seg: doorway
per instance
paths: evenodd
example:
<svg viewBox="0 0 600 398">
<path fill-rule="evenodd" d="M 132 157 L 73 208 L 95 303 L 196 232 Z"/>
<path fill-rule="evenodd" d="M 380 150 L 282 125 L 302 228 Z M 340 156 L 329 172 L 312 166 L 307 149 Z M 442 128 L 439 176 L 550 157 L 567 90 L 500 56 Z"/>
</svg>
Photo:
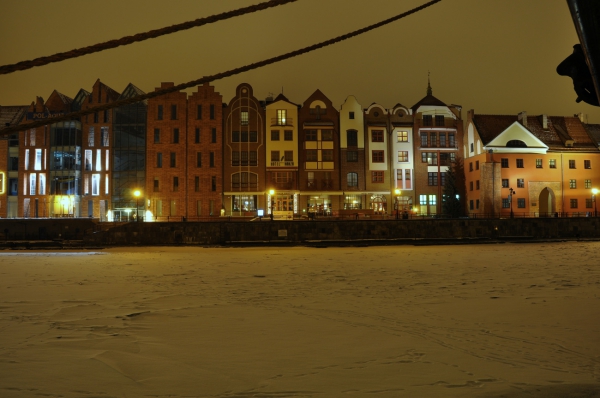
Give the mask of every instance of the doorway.
<svg viewBox="0 0 600 398">
<path fill-rule="evenodd" d="M 554 192 L 550 189 L 546 187 L 540 192 L 539 199 L 539 216 L 544 217 L 553 216 L 556 211 L 556 204 Z"/>
</svg>

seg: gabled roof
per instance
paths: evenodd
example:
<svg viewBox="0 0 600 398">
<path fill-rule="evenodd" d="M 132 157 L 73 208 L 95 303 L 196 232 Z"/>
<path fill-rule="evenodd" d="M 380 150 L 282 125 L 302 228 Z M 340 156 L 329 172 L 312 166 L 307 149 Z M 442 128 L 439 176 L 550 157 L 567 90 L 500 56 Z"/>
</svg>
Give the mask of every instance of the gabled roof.
<svg viewBox="0 0 600 398">
<path fill-rule="evenodd" d="M 298 105 L 290 101 L 285 97 L 283 93 L 281 93 L 270 103 L 274 103 L 280 101 L 284 101 L 290 103 L 288 104 L 296 105 L 296 106 Z"/>
<path fill-rule="evenodd" d="M 19 124 L 26 112 L 29 106 L 25 105 L 21 105 L 17 106 L 0 106 L 0 130 L 5 127 L 11 125 L 15 125 Z"/>
<path fill-rule="evenodd" d="M 526 125 L 515 115 L 483 115 L 475 114 L 472 119 L 483 145 L 486 146 L 508 129 L 513 123 L 517 122 L 523 127 L 524 131 L 531 133 L 551 150 L 572 151 L 592 150 L 597 149 L 597 146 L 589 136 L 580 120 L 576 117 L 548 116 L 547 119 L 546 129 L 543 125 L 543 115 L 526 117 Z"/>
<path fill-rule="evenodd" d="M 56 95 L 60 98 L 63 103 L 67 105 L 72 104 L 70 103 L 74 100 L 73 99 L 55 90 Z"/>
<path fill-rule="evenodd" d="M 125 89 L 124 89 L 122 94 L 119 97 L 119 99 L 123 99 L 135 97 L 136 96 L 145 94 L 146 93 L 131 83 L 129 83 Z M 147 100 L 143 100 L 142 103 L 147 104 Z"/>
<path fill-rule="evenodd" d="M 427 95 L 414 105 L 410 108 L 415 112 L 420 106 L 447 106 L 446 104 L 432 95 Z"/>
<path fill-rule="evenodd" d="M 590 137 L 594 143 L 598 146 L 600 146 L 600 124 L 584 124 L 584 127 Z"/>
</svg>

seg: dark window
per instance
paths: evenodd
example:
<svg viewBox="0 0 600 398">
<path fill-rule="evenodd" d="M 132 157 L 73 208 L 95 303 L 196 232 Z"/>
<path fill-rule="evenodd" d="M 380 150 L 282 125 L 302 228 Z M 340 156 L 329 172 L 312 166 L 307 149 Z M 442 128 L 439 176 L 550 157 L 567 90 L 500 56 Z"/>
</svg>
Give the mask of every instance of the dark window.
<svg viewBox="0 0 600 398">
<path fill-rule="evenodd" d="M 200 128 L 195 128 L 195 143 L 200 143 Z"/>
<path fill-rule="evenodd" d="M 372 153 L 372 162 L 375 163 L 380 163 L 384 162 L 384 151 L 382 150 L 373 150 Z"/>
<path fill-rule="evenodd" d="M 517 188 L 524 188 L 524 179 L 520 178 L 518 179 L 517 180 Z"/>
<path fill-rule="evenodd" d="M 158 177 L 155 177 L 153 187 L 153 191 L 155 192 L 159 192 L 160 189 L 159 185 L 159 181 Z"/>
<path fill-rule="evenodd" d="M 443 147 L 442 148 L 447 146 L 446 141 L 446 134 L 444 133 L 439 133 L 439 147 Z"/>
<path fill-rule="evenodd" d="M 523 159 L 516 159 L 516 167 L 519 168 L 523 168 L 524 166 Z"/>
<path fill-rule="evenodd" d="M 216 105 L 212 104 L 210 106 L 210 118 L 211 120 L 215 119 L 215 106 Z"/>
<path fill-rule="evenodd" d="M 257 132 L 255 131 L 251 131 L 249 132 L 250 142 L 258 142 L 257 136 Z"/>
<path fill-rule="evenodd" d="M 514 147 L 523 148 L 527 148 L 527 144 L 520 140 L 511 140 L 507 142 L 506 147 Z"/>
<path fill-rule="evenodd" d="M 449 147 L 455 147 L 455 134 L 453 133 L 448 133 L 448 143 Z"/>
<path fill-rule="evenodd" d="M 442 115 L 436 115 L 435 118 L 435 125 L 443 127 L 445 124 L 444 120 L 444 116 Z"/>
<path fill-rule="evenodd" d="M 163 105 L 158 105 L 157 114 L 157 119 L 159 120 L 163 120 Z"/>
<path fill-rule="evenodd" d="M 474 189 L 479 190 L 480 190 L 480 180 L 476 180 L 475 183 L 476 181 L 476 188 Z M 442 185 L 444 185 L 443 182 Z"/>
<path fill-rule="evenodd" d="M 240 152 L 238 151 L 232 151 L 232 156 L 231 158 L 232 166 L 239 166 L 240 164 Z"/>
<path fill-rule="evenodd" d="M 322 130 L 321 135 L 321 140 L 324 141 L 333 141 L 333 130 Z"/>
<path fill-rule="evenodd" d="M 285 130 L 284 133 L 284 140 L 287 141 L 293 141 L 293 131 L 291 130 Z"/>
<path fill-rule="evenodd" d="M 525 198 L 518 198 L 517 201 L 517 207 L 520 208 L 525 208 Z"/>
<path fill-rule="evenodd" d="M 473 171 L 473 164 L 471 161 L 469 164 L 469 171 Z"/>
<path fill-rule="evenodd" d="M 156 128 L 154 130 L 154 143 L 160 143 L 160 129 Z"/>
<path fill-rule="evenodd" d="M 217 181 L 216 176 L 212 176 L 211 179 L 211 191 L 215 192 L 217 189 Z"/>
<path fill-rule="evenodd" d="M 333 150 L 322 150 L 322 160 L 325 161 L 333 161 Z"/>
<path fill-rule="evenodd" d="M 473 202 L 473 200 L 470 200 L 469 203 L 469 209 L 472 210 L 474 209 Z"/>
<path fill-rule="evenodd" d="M 279 157 L 280 151 L 271 151 L 271 162 L 276 162 L 280 161 Z"/>
<path fill-rule="evenodd" d="M 232 134 L 232 142 L 240 142 L 240 132 L 238 131 L 233 131 Z"/>
<path fill-rule="evenodd" d="M 430 135 L 430 146 L 433 147 L 437 147 L 437 133 L 435 132 L 431 132 Z"/>
<path fill-rule="evenodd" d="M 176 104 L 172 104 L 171 107 L 171 120 L 177 120 L 177 106 Z"/>
<path fill-rule="evenodd" d="M 355 117 L 355 116 L 354 112 L 349 112 L 349 119 L 354 119 Z"/>
<path fill-rule="evenodd" d="M 355 147 L 358 145 L 357 140 L 357 131 L 355 130 L 348 130 L 347 133 L 347 146 L 350 147 Z"/>
<path fill-rule="evenodd" d="M 502 187 L 504 188 L 508 188 L 509 186 L 509 180 L 507 179 L 502 179 Z"/>
<path fill-rule="evenodd" d="M 104 110 L 103 113 L 103 121 L 104 123 L 108 123 L 108 110 Z"/>
<path fill-rule="evenodd" d="M 383 130 L 373 130 L 372 133 L 372 142 L 384 142 Z"/>
<path fill-rule="evenodd" d="M 214 152 L 210 152 L 209 163 L 209 167 L 215 167 L 215 165 Z"/>
<path fill-rule="evenodd" d="M 576 167 L 576 165 L 575 160 L 569 160 L 569 168 L 571 169 L 575 169 Z"/>
<path fill-rule="evenodd" d="M 212 128 L 211 131 L 211 143 L 217 143 L 217 132 L 216 128 Z"/>
<path fill-rule="evenodd" d="M 584 168 L 587 169 L 591 169 L 591 160 L 584 160 Z"/>
<path fill-rule="evenodd" d="M 249 158 L 250 166 L 257 166 L 257 151 L 250 151 L 249 154 Z"/>
<path fill-rule="evenodd" d="M 156 167 L 158 168 L 162 168 L 162 153 L 157 153 L 157 158 Z"/>
<path fill-rule="evenodd" d="M 570 208 L 575 209 L 579 208 L 578 207 L 578 200 L 576 199 L 570 199 Z"/>
<path fill-rule="evenodd" d="M 198 104 L 200 105 L 197 105 L 197 119 L 202 119 L 202 105 Z"/>
<path fill-rule="evenodd" d="M 474 152 L 474 145 L 472 142 L 470 145 L 470 151 L 471 153 Z"/>
<path fill-rule="evenodd" d="M 94 123 L 98 123 L 99 119 L 98 116 L 98 112 L 95 112 L 94 115 Z"/>
<path fill-rule="evenodd" d="M 318 159 L 317 150 L 306 150 L 306 160 L 309 161 L 317 161 Z"/>
<path fill-rule="evenodd" d="M 347 151 L 346 154 L 346 158 L 347 162 L 357 162 L 358 160 L 358 152 L 356 151 Z"/>
<path fill-rule="evenodd" d="M 433 120 L 432 115 L 424 115 L 423 118 L 423 125 L 426 126 L 432 126 L 433 124 Z"/>
<path fill-rule="evenodd" d="M 195 192 L 199 192 L 200 188 L 200 180 L 199 176 L 195 176 L 194 181 L 194 186 Z"/>
<path fill-rule="evenodd" d="M 173 179 L 173 191 L 178 191 L 179 184 L 179 180 L 178 176 L 174 176 Z"/>
<path fill-rule="evenodd" d="M 350 187 L 357 187 L 358 185 L 358 174 L 354 172 L 351 172 L 347 174 L 347 186 Z"/>
<path fill-rule="evenodd" d="M 428 134 L 423 132 L 420 134 L 421 140 L 421 147 L 428 147 Z"/>
<path fill-rule="evenodd" d="M 384 171 L 372 171 L 371 176 L 372 174 L 372 182 L 375 183 L 383 183 L 384 179 Z"/>
<path fill-rule="evenodd" d="M 502 208 L 510 208 L 510 202 L 508 198 L 502 198 Z"/>
<path fill-rule="evenodd" d="M 472 191 L 473 191 L 473 183 L 471 180 L 469 183 L 469 190 Z M 432 174 L 434 173 L 430 173 L 428 174 Z M 433 184 L 428 184 L 431 185 Z M 436 183 L 435 185 L 437 185 Z"/>
<path fill-rule="evenodd" d="M 508 168 L 509 166 L 508 159 L 506 158 L 502 158 L 501 161 L 501 167 L 504 168 Z"/>
<path fill-rule="evenodd" d="M 172 168 L 176 167 L 176 154 L 175 152 L 171 152 L 170 155 L 170 167 Z"/>
<path fill-rule="evenodd" d="M 438 173 L 436 172 L 429 172 L 428 175 L 428 185 L 431 186 L 437 186 L 438 184 Z M 472 181 L 471 184 L 470 182 L 472 191 Z"/>
<path fill-rule="evenodd" d="M 197 152 L 196 161 L 196 167 L 202 167 L 202 154 L 201 152 Z"/>
<path fill-rule="evenodd" d="M 279 141 L 280 139 L 280 131 L 278 130 L 271 130 L 271 141 Z"/>
<path fill-rule="evenodd" d="M 241 142 L 248 142 L 248 131 L 242 131 L 241 134 Z"/>
<path fill-rule="evenodd" d="M 177 128 L 176 127 L 173 131 L 173 143 L 179 143 L 179 129 Z"/>
<path fill-rule="evenodd" d="M 305 130 L 305 140 L 308 141 L 317 141 L 317 130 Z"/>
<path fill-rule="evenodd" d="M 480 166 L 479 168 L 479 161 L 477 160 L 475 164 L 475 169 L 478 170 L 479 170 Z"/>
</svg>

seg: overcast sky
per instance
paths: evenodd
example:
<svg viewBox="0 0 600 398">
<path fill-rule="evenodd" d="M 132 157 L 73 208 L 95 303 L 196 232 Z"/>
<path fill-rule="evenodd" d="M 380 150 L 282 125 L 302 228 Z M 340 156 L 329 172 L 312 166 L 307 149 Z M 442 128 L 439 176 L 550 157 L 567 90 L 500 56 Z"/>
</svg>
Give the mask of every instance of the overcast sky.
<svg viewBox="0 0 600 398">
<path fill-rule="evenodd" d="M 318 88 L 339 108 L 348 95 L 355 95 L 364 108 L 375 101 L 388 108 L 398 103 L 410 107 L 425 96 L 429 71 L 434 96 L 448 104 L 462 104 L 464 119 L 468 108 L 486 114 L 514 114 L 525 110 L 531 115 L 544 113 L 561 117 L 583 112 L 591 123 L 600 123 L 600 108 L 576 102 L 571 79 L 556 74 L 556 66 L 571 53 L 578 40 L 566 0 L 444 0 L 406 18 L 353 39 L 296 58 L 212 83 L 228 102 L 234 94 L 235 87 L 242 82 L 250 83 L 259 99 L 283 91 L 291 102 L 301 103 Z M 284 6 L 147 41 L 63 62 L 0 76 L 0 105 L 30 104 L 39 95 L 46 100 L 54 88 L 72 98 L 81 87 L 89 91 L 97 78 L 120 93 L 130 82 L 145 91 L 151 91 L 162 82 L 183 83 L 297 49 L 374 23 L 422 4 L 426 0 L 300 0 Z M 169 2 L 154 0 L 55 0 L 51 2 L 4 2 L 0 15 L 0 64 L 4 65 L 69 50 L 254 4 L 260 0 L 176 0 Z"/>
</svg>

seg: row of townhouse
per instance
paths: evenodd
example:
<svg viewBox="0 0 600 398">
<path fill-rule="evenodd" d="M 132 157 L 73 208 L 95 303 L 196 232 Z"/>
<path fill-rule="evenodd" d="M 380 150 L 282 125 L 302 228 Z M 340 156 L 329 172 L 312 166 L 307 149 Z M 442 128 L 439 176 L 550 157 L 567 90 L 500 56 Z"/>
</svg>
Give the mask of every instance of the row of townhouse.
<svg viewBox="0 0 600 398">
<path fill-rule="evenodd" d="M 95 113 L 78 119 L 30 129 L 0 139 L 0 217 L 95 217 L 102 221 L 125 220 L 142 217 L 146 220 L 190 220 L 221 216 L 256 216 L 261 214 L 290 219 L 299 216 L 342 214 L 394 214 L 413 212 L 422 215 L 440 214 L 445 171 L 462 155 L 462 123 L 459 106 L 445 104 L 433 96 L 429 85 L 425 97 L 411 108 L 398 104 L 390 109 L 374 103 L 365 109 L 350 95 L 338 110 L 319 89 L 301 104 L 291 103 L 283 94 L 263 100 L 256 99 L 250 84 L 239 84 L 229 104 L 209 83 L 198 87 L 195 93 L 175 92 L 133 104 Z M 81 89 L 73 99 L 54 90 L 46 102 L 40 96 L 28 107 L 12 107 L 12 124 L 19 110 L 23 115 L 20 122 L 24 127 L 31 121 L 106 104 L 144 93 L 131 83 L 120 94 L 97 79 L 91 91 Z M 173 87 L 173 83 L 162 83 L 161 88 Z"/>
</svg>

